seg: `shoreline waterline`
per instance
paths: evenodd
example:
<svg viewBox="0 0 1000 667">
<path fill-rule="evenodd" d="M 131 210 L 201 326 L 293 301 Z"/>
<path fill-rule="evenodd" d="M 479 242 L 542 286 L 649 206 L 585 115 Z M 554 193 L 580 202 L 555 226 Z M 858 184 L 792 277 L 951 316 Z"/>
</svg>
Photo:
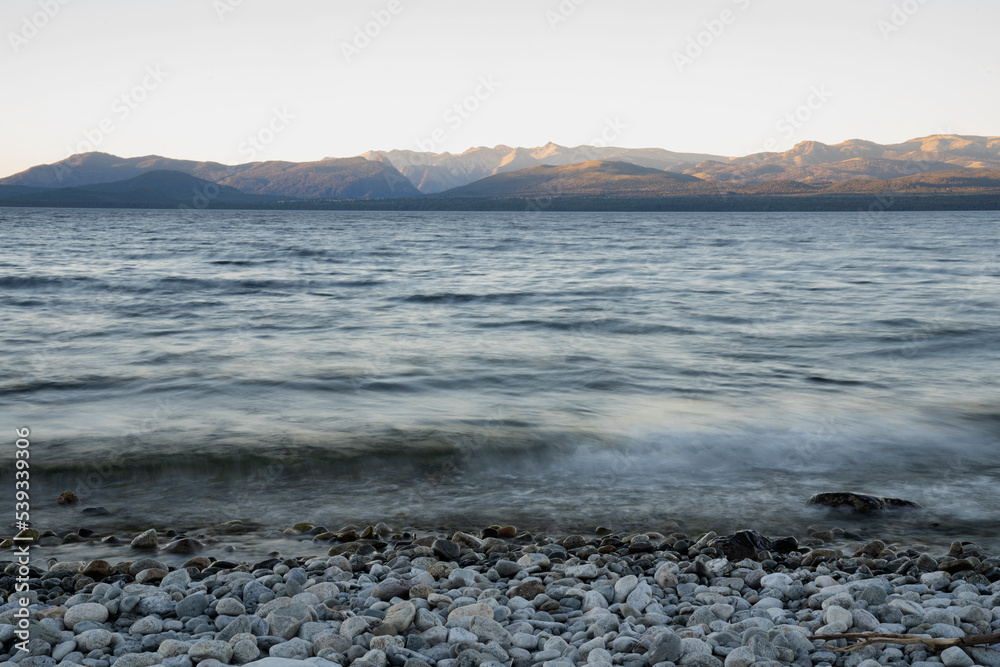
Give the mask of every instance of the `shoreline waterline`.
<svg viewBox="0 0 1000 667">
<path fill-rule="evenodd" d="M 601 530 L 601 536 L 566 535 L 555 538 L 529 534 L 497 524 L 473 533 L 398 534 L 381 522 L 342 538 L 326 555 L 294 556 L 273 553 L 259 560 L 219 559 L 193 554 L 166 556 L 149 534 L 138 537 L 129 560 L 45 561 L 23 569 L 17 562 L 0 562 L 5 585 L 20 572 L 28 586 L 0 608 L 0 621 L 25 619 L 24 645 L 14 631 L 0 638 L 7 659 L 27 648 L 46 664 L 87 658 L 110 665 L 188 667 L 205 662 L 274 667 L 267 657 L 307 661 L 318 667 L 378 664 L 449 666 L 493 663 L 521 667 L 553 661 L 569 664 L 676 664 L 715 667 L 769 660 L 779 664 L 846 665 L 842 633 L 860 633 L 854 640 L 892 633 L 874 647 L 857 647 L 874 664 L 916 664 L 945 649 L 946 666 L 962 655 L 986 665 L 1000 650 L 1000 558 L 971 543 L 953 542 L 946 552 L 928 553 L 872 539 L 843 550 L 821 540 L 772 539 L 750 531 L 725 537 Z M 295 527 L 301 535 L 320 529 L 307 524 Z"/>
</svg>

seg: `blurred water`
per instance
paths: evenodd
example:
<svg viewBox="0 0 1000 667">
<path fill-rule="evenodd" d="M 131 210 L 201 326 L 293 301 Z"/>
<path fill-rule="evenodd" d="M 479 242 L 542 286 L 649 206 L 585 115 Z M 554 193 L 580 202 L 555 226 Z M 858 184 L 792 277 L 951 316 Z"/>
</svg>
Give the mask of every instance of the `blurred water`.
<svg viewBox="0 0 1000 667">
<path fill-rule="evenodd" d="M 511 521 L 536 530 L 631 525 L 653 529 L 674 520 L 687 530 L 751 527 L 782 534 L 834 523 L 903 539 L 949 542 L 954 536 L 995 543 L 1000 525 L 1000 389 L 1000 230 L 996 213 L 802 214 L 564 214 L 271 212 L 205 212 L 0 209 L 4 253 L 0 260 L 0 424 L 32 428 L 33 511 L 38 526 L 69 528 L 94 522 L 53 503 L 58 492 L 73 488 L 87 504 L 112 509 L 106 528 L 169 526 L 185 530 L 233 518 L 251 518 L 277 528 L 303 519 L 327 525 L 385 519 L 392 525 L 469 526 Z M 897 495 L 919 502 L 926 510 L 875 519 L 825 513 L 802 504 L 814 492 L 846 489 Z M 12 445 L 0 465 L 10 481 Z M 13 502 L 13 482 L 1 490 Z"/>
</svg>

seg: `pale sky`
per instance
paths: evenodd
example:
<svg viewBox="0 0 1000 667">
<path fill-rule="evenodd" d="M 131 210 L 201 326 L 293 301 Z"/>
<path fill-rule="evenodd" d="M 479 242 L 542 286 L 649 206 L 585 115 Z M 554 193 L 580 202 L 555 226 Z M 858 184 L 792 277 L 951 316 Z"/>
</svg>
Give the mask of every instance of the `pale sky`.
<svg viewBox="0 0 1000 667">
<path fill-rule="evenodd" d="M 592 144 L 603 136 L 612 145 L 742 155 L 772 147 L 782 151 L 805 139 L 833 143 L 857 137 L 887 143 L 938 133 L 1000 135 L 1000 2 L 993 0 L 3 0 L 0 4 L 0 79 L 4 83 L 0 119 L 0 177 L 88 149 L 128 156 L 152 154 L 229 163 L 276 159 L 302 161 L 396 148 L 459 152 L 478 145 Z"/>
</svg>

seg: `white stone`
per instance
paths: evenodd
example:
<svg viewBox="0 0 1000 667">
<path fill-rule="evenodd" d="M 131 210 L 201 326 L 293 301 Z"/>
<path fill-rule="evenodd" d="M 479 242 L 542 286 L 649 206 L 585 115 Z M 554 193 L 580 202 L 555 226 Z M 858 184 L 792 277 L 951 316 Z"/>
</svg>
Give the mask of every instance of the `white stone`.
<svg viewBox="0 0 1000 667">
<path fill-rule="evenodd" d="M 242 602 L 235 598 L 223 598 L 218 602 L 215 610 L 217 614 L 231 616 L 239 616 L 245 614 L 246 610 Z"/>
<path fill-rule="evenodd" d="M 748 667 L 756 661 L 756 656 L 753 651 L 745 646 L 740 646 L 729 653 L 725 659 L 725 667 Z"/>
<path fill-rule="evenodd" d="M 544 567 L 550 565 L 550 559 L 542 553 L 534 552 L 525 554 L 520 558 L 518 559 L 517 563 L 525 567 Z"/>
<path fill-rule="evenodd" d="M 369 620 L 367 617 L 357 616 L 343 620 L 339 632 L 343 635 L 351 639 L 367 630 L 369 626 Z"/>
<path fill-rule="evenodd" d="M 852 609 L 851 612 L 853 619 L 853 626 L 865 632 L 872 632 L 879 626 L 880 622 L 873 614 L 866 610 L 860 609 Z"/>
<path fill-rule="evenodd" d="M 253 639 L 241 639 L 233 644 L 232 660 L 238 664 L 244 664 L 256 660 L 260 655 L 260 651 Z"/>
<path fill-rule="evenodd" d="M 694 653 L 703 653 L 712 654 L 712 647 L 704 641 L 700 639 L 692 637 L 684 637 L 681 641 L 683 655 L 688 655 Z"/>
<path fill-rule="evenodd" d="M 593 562 L 574 566 L 572 566 L 566 569 L 566 576 L 583 580 L 594 579 L 600 575 L 597 566 Z"/>
<path fill-rule="evenodd" d="M 637 576 L 633 575 L 628 575 L 617 580 L 614 585 L 615 596 L 613 600 L 617 603 L 621 603 L 625 602 L 631 592 L 637 587 L 639 580 Z"/>
<path fill-rule="evenodd" d="M 76 650 L 77 646 L 76 642 L 72 640 L 69 640 L 59 643 L 53 647 L 51 657 L 56 660 L 60 661 L 75 650 Z"/>
<path fill-rule="evenodd" d="M 972 667 L 976 662 L 960 648 L 953 646 L 942 652 L 940 656 L 942 663 L 947 667 Z"/>
<path fill-rule="evenodd" d="M 104 605 L 97 603 L 84 603 L 68 608 L 64 616 L 63 621 L 67 628 L 71 629 L 78 623 L 85 621 L 91 621 L 97 623 L 102 623 L 107 620 L 109 614 L 108 610 Z"/>
<path fill-rule="evenodd" d="M 783 609 L 784 605 L 783 601 L 777 598 L 771 597 L 763 597 L 753 605 L 753 608 L 758 609 Z"/>
<path fill-rule="evenodd" d="M 448 621 L 460 618 L 472 616 L 480 616 L 492 619 L 494 618 L 493 610 L 487 603 L 476 603 L 455 608 L 448 616 Z"/>
<path fill-rule="evenodd" d="M 608 608 L 608 603 L 605 597 L 601 593 L 592 590 L 584 592 L 584 595 L 581 609 L 584 613 L 595 608 Z"/>
<path fill-rule="evenodd" d="M 146 616 L 137 620 L 130 626 L 129 633 L 132 635 L 147 635 L 160 633 L 163 629 L 163 623 L 161 619 L 155 616 Z"/>
<path fill-rule="evenodd" d="M 654 574 L 654 580 L 659 587 L 663 589 L 669 589 L 676 588 L 678 580 L 679 566 L 675 563 L 671 561 L 666 561 L 657 568 Z"/>
<path fill-rule="evenodd" d="M 468 630 L 458 627 L 450 628 L 447 640 L 449 644 L 455 644 L 465 642 L 476 642 L 477 638 L 475 634 Z"/>
<path fill-rule="evenodd" d="M 416 608 L 412 602 L 404 601 L 390 607 L 386 610 L 386 614 L 383 620 L 384 624 L 394 628 L 397 633 L 401 633 L 411 625 L 416 615 Z"/>
<path fill-rule="evenodd" d="M 187 654 L 190 648 L 190 644 L 189 643 L 174 639 L 167 639 L 160 643 L 156 653 L 158 653 L 165 658 L 169 658 Z"/>
<path fill-rule="evenodd" d="M 761 588 L 771 588 L 781 592 L 781 593 L 785 593 L 792 584 L 794 580 L 786 574 L 782 573 L 772 573 L 761 578 Z"/>
<path fill-rule="evenodd" d="M 831 606 L 824 612 L 824 622 L 827 624 L 844 624 L 848 629 L 853 625 L 854 619 L 851 611 L 838 606 Z"/>
<path fill-rule="evenodd" d="M 83 652 L 88 653 L 96 649 L 103 649 L 111 644 L 113 637 L 111 632 L 105 629 L 93 629 L 81 633 L 75 637 L 76 646 Z"/>
<path fill-rule="evenodd" d="M 652 602 L 652 588 L 645 581 L 641 581 L 635 588 L 626 599 L 626 603 L 641 611 Z"/>
<path fill-rule="evenodd" d="M 218 660 L 223 663 L 228 663 L 232 656 L 232 648 L 227 642 L 207 639 L 203 639 L 193 644 L 190 648 L 188 654 L 193 662 L 197 663 L 203 660 L 213 659 Z"/>
<path fill-rule="evenodd" d="M 268 657 L 249 663 L 243 667 L 303 667 L 303 662 L 299 660 L 272 657 Z"/>
</svg>

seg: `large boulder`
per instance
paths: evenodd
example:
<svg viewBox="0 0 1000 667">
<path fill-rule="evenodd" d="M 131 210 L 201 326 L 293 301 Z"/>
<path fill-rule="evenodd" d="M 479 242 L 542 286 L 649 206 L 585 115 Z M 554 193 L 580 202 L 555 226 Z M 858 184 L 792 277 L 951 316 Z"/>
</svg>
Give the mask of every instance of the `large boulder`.
<svg viewBox="0 0 1000 667">
<path fill-rule="evenodd" d="M 908 500 L 870 495 L 850 492 L 817 493 L 808 499 L 807 504 L 812 505 L 823 505 L 833 507 L 846 507 L 861 511 L 873 511 L 904 508 L 921 508 L 918 504 Z"/>
</svg>

